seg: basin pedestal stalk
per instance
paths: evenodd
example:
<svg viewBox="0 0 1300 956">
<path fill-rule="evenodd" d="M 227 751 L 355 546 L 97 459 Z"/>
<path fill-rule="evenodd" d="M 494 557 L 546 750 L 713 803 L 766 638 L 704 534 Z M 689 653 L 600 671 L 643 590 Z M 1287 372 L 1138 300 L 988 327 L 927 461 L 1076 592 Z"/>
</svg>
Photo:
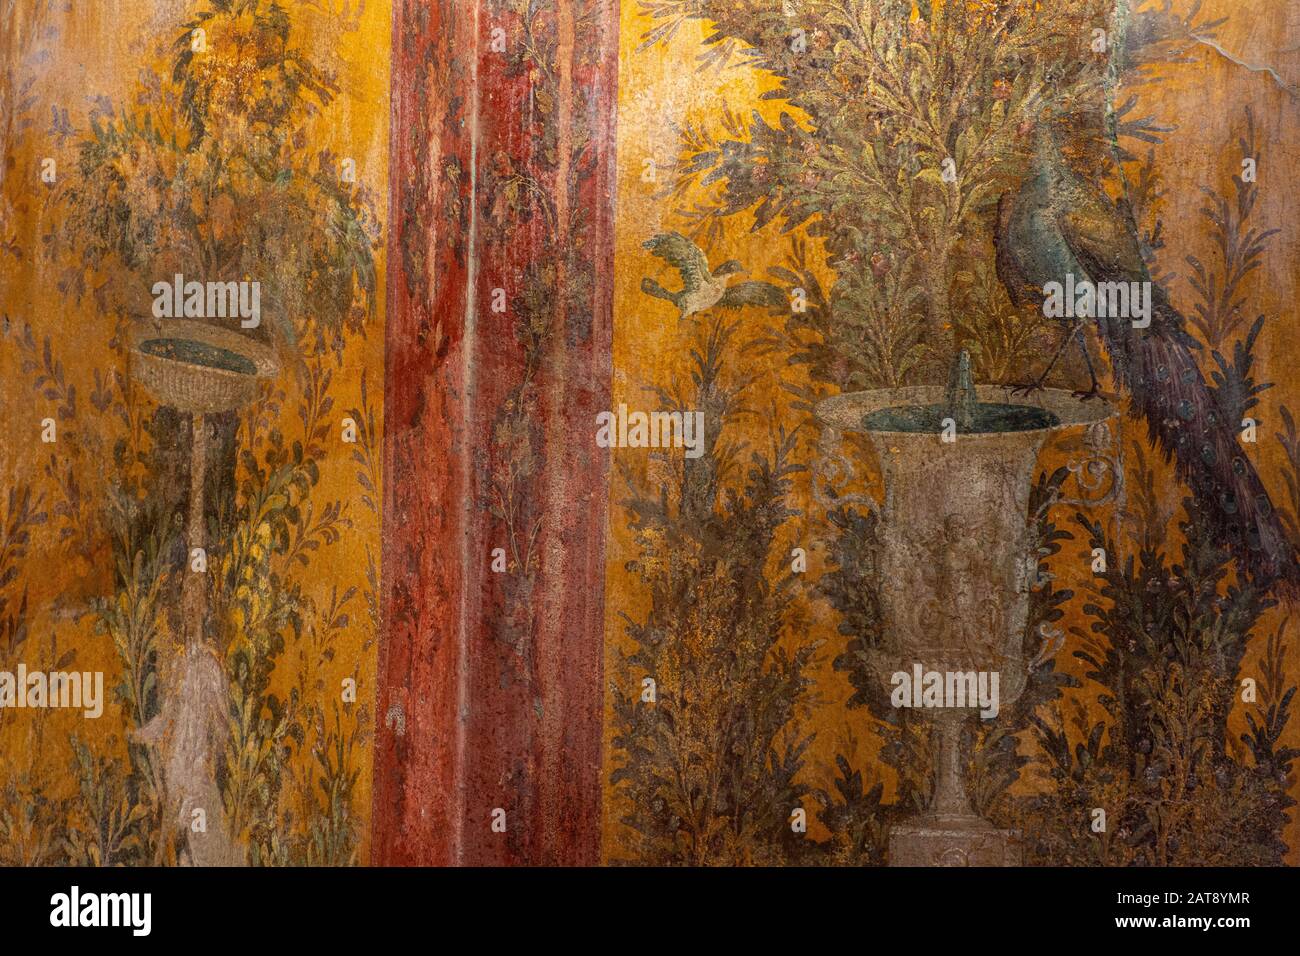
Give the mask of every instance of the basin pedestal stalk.
<svg viewBox="0 0 1300 956">
<path fill-rule="evenodd" d="M 190 474 L 190 491 L 186 532 L 188 566 L 183 578 L 182 601 L 185 646 L 187 654 L 200 648 L 203 643 L 203 629 L 207 614 L 206 575 L 194 571 L 193 564 L 197 554 L 206 555 L 205 515 L 205 501 L 204 496 L 208 448 L 208 423 L 205 415 L 197 411 L 192 413 L 192 448 Z"/>
<path fill-rule="evenodd" d="M 188 861 L 196 865 L 238 865 L 244 863 L 244 851 L 229 828 L 216 779 L 216 760 L 227 734 L 228 685 L 220 651 L 204 640 L 208 616 L 207 559 L 195 570 L 196 548 L 206 556 L 205 481 L 209 455 L 209 414 L 235 410 L 257 399 L 260 381 L 276 376 L 279 364 L 272 349 L 241 334 L 204 323 L 173 319 L 159 324 L 143 323 L 132 332 L 131 369 L 138 382 L 161 404 L 191 415 L 192 445 L 185 559 L 182 568 L 181 621 L 182 652 L 165 674 L 158 714 L 134 735 L 139 742 L 157 746 L 168 810 L 184 835 Z"/>
<path fill-rule="evenodd" d="M 933 759 L 935 779 L 931 814 L 935 822 L 947 826 L 957 825 L 977 829 L 988 829 L 990 825 L 974 813 L 966 793 L 961 762 L 961 732 L 964 721 L 963 715 L 959 712 L 946 712 L 936 719 L 933 739 L 937 747 Z"/>
</svg>

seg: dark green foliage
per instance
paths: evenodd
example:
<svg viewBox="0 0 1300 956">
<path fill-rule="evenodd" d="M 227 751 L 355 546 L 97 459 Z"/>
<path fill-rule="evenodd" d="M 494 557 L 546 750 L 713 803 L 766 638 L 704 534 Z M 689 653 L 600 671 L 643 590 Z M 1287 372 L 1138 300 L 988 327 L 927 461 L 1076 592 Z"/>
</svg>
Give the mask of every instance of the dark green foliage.
<svg viewBox="0 0 1300 956">
<path fill-rule="evenodd" d="M 1292 701 L 1296 692 L 1296 685 L 1288 686 L 1284 671 L 1289 648 L 1281 637 L 1290 619 L 1285 619 L 1269 638 L 1262 662 L 1262 675 L 1258 681 L 1259 704 L 1253 711 L 1248 710 L 1245 715 L 1248 730 L 1239 737 L 1254 761 L 1250 773 L 1252 788 L 1270 796 L 1254 823 L 1255 829 L 1249 835 L 1257 846 L 1269 849 L 1269 860 L 1283 861 L 1288 848 L 1280 836 L 1288 822 L 1286 811 L 1297 804 L 1289 792 L 1292 768 L 1300 750 L 1279 744 L 1290 718 Z"/>
<path fill-rule="evenodd" d="M 1261 616 L 1277 602 L 1231 557 L 1218 513 L 1192 496 L 1183 501 L 1179 558 L 1170 556 L 1166 530 L 1171 517 L 1140 445 L 1130 472 L 1134 548 L 1128 554 L 1097 521 L 1077 515 L 1092 548 L 1104 548 L 1109 559 L 1095 596 L 1083 609 L 1093 619 L 1089 630 L 1073 632 L 1083 647 L 1074 656 L 1088 665 L 1087 678 L 1100 686 L 1101 719 L 1073 700 L 1068 730 L 1060 709 L 1032 718 L 1054 792 L 1025 800 L 1030 859 L 1051 864 L 1164 865 L 1277 865 L 1288 850 L 1281 837 L 1291 805 L 1288 778 L 1297 751 L 1279 744 L 1295 688 L 1286 686 L 1282 625 L 1268 641 L 1261 660 L 1249 672 L 1242 669 Z M 1267 384 L 1254 381 L 1254 352 L 1265 321 L 1259 316 L 1225 359 L 1219 346 L 1245 322 L 1240 283 L 1257 266 L 1272 232 L 1248 224 L 1256 199 L 1254 186 L 1234 176 L 1236 207 L 1210 189 L 1204 213 L 1222 257 L 1222 271 L 1213 271 L 1191 256 L 1193 287 L 1202 300 L 1189 320 L 1211 346 L 1214 413 L 1232 429 L 1254 408 Z M 1258 701 L 1242 703 L 1247 731 L 1234 740 L 1227 727 L 1244 676 L 1256 676 Z M 1285 407 L 1281 413 L 1287 433 L 1277 435 L 1292 465 L 1297 459 L 1293 423 Z M 1253 116 L 1247 115 L 1247 133 L 1240 141 L 1243 155 L 1257 157 Z M 1282 523 L 1294 537 L 1294 470 L 1283 472 L 1293 493 Z M 1094 807 L 1107 811 L 1105 832 L 1090 829 Z"/>
<path fill-rule="evenodd" d="M 977 807 L 1002 825 L 1025 831 L 1027 862 L 1056 865 L 1252 865 L 1281 863 L 1287 850 L 1280 837 L 1291 801 L 1286 781 L 1297 751 L 1279 745 L 1294 688 L 1285 688 L 1281 628 L 1267 644 L 1259 680 L 1259 704 L 1246 706 L 1247 731 L 1238 744 L 1228 736 L 1227 723 L 1253 627 L 1274 601 L 1249 582 L 1231 581 L 1232 557 L 1208 530 L 1211 521 L 1190 497 L 1183 504 L 1181 560 L 1169 559 L 1154 477 L 1138 455 L 1134 551 L 1128 555 L 1098 520 L 1076 515 L 1092 549 L 1101 547 L 1110 558 L 1084 611 L 1093 619 L 1089 629 L 1071 631 L 1081 647 L 1073 655 L 1088 665 L 1087 678 L 1099 686 L 1100 715 L 1075 696 L 1063 701 L 1041 681 L 1033 681 L 1007 721 L 1012 730 L 1031 726 L 1040 752 L 1033 768 L 1049 789 L 984 807 L 978 773 L 972 791 Z M 977 771 L 989 742 L 1004 743 L 995 726 L 975 754 Z M 1091 829 L 1098 808 L 1107 813 L 1104 831 Z M 1047 602 L 1060 603 L 1062 594 L 1045 593 Z M 1045 592 L 1035 592 L 1039 618 Z"/>
<path fill-rule="evenodd" d="M 1273 383 L 1256 383 L 1253 374 L 1254 358 L 1253 351 L 1264 325 L 1265 318 L 1261 314 L 1252 325 L 1245 339 L 1234 343 L 1231 362 L 1216 349 L 1211 353 L 1216 367 L 1209 375 L 1213 383 L 1211 394 L 1222 420 L 1235 428 L 1258 403 L 1258 394 L 1271 387 Z"/>
<path fill-rule="evenodd" d="M 295 38 L 290 13 L 275 0 L 216 0 L 180 27 L 170 51 L 170 69 L 145 67 L 128 103 L 114 106 L 104 97 L 90 113 L 88 133 L 78 145 L 77 173 L 50 195 L 64 228 L 45 236 L 48 253 L 64 264 L 59 289 L 80 299 L 91 290 L 100 309 L 111 316 L 143 319 L 149 315 L 148 289 L 178 270 L 199 281 L 250 280 L 262 285 L 262 306 L 270 320 L 254 337 L 272 332 L 290 344 L 309 338 L 316 349 L 341 353 L 345 332 L 362 333 L 376 306 L 377 282 L 374 259 L 380 233 L 371 198 L 363 187 L 342 181 L 340 159 L 326 149 L 308 153 L 313 118 L 329 108 L 338 89 L 332 77 Z"/>
<path fill-rule="evenodd" d="M 1093 622 L 1074 656 L 1088 664 L 1087 678 L 1102 686 L 1098 699 L 1107 719 L 1094 720 L 1080 703 L 1073 703 L 1074 746 L 1057 707 L 1051 719 L 1032 718 L 1055 793 L 1025 801 L 1026 818 L 1034 823 L 1028 854 L 1038 862 L 1121 865 L 1256 865 L 1281 863 L 1286 849 L 1280 838 L 1290 800 L 1285 779 L 1297 752 L 1277 745 L 1295 688 L 1283 690 L 1280 631 L 1268 644 L 1257 712 L 1245 714 L 1250 731 L 1236 747 L 1227 734 L 1228 715 L 1236 699 L 1239 672 L 1254 626 L 1274 601 L 1248 582 L 1228 582 L 1232 558 L 1209 531 L 1211 521 L 1190 497 L 1184 501 L 1180 561 L 1165 555 L 1162 533 L 1141 533 L 1136 554 L 1126 555 L 1099 523 L 1079 515 L 1090 545 L 1116 557 L 1099 577 L 1098 599 L 1084 605 Z M 1093 807 L 1107 811 L 1107 831 L 1096 834 L 1089 828 Z"/>
<path fill-rule="evenodd" d="M 780 331 L 793 361 L 807 363 L 814 378 L 843 388 L 900 384 L 924 374 L 941 375 L 955 347 L 971 348 L 980 375 L 1009 371 L 1029 355 L 1007 353 L 1005 295 L 986 297 L 985 312 L 956 321 L 950 302 L 955 282 L 987 259 L 992 207 L 1021 162 L 1018 128 L 1053 105 L 1099 116 L 1105 59 L 1088 53 L 1086 23 L 1103 20 L 1106 5 L 1095 0 L 1061 0 L 1029 15 L 1015 2 L 927 5 L 913 21 L 911 0 L 862 0 L 802 7 L 792 17 L 767 0 L 649 0 L 641 5 L 657 22 L 644 36 L 643 49 L 670 37 L 689 19 L 709 21 L 704 63 L 734 60 L 756 65 L 779 78 L 779 87 L 765 95 L 787 107 L 774 119 L 720 109 L 718 133 L 699 122 L 683 127 L 675 178 L 664 193 L 683 203 L 678 212 L 707 243 L 721 235 L 725 218 L 750 212 L 754 229 L 805 227 L 823 248 L 836 282 Z M 810 288 L 784 270 L 773 273 L 795 288 Z M 1012 337 L 1019 353 L 1030 352 L 1019 330 Z"/>
<path fill-rule="evenodd" d="M 86 747 L 76 742 L 75 764 L 80 782 L 81 812 L 87 820 L 81 833 L 72 825 L 66 838 L 71 856 L 85 865 L 110 865 L 115 862 L 157 865 L 166 859 L 170 849 L 183 845 L 184 836 L 166 816 L 165 801 L 158 785 L 161 762 L 156 748 L 131 737 L 156 717 L 160 709 L 159 657 L 163 641 L 161 619 L 166 603 L 179 604 L 179 587 L 167 573 L 169 549 L 181 535 L 158 497 L 139 499 L 115 487 L 104 523 L 112 536 L 112 553 L 115 570 L 113 595 L 96 600 L 97 630 L 111 638 L 121 670 L 115 693 L 130 727 L 127 739 L 128 770 L 124 772 L 118 759 L 92 755 Z M 132 860 L 113 860 L 120 851 L 116 832 L 131 829 L 123 848 L 135 854 Z M 129 829 L 120 821 L 130 820 Z"/>
<path fill-rule="evenodd" d="M 345 733 L 339 706 L 336 701 L 333 705 L 333 732 L 327 732 L 322 708 L 316 709 L 315 744 L 311 752 L 315 764 L 305 772 L 308 781 L 315 780 L 319 793 L 304 794 L 305 806 L 320 807 L 309 819 L 307 835 L 303 842 L 302 863 L 306 865 L 329 866 L 356 865 L 361 821 L 353 810 L 353 795 L 360 773 L 354 762 L 355 749 L 364 742 L 367 731 L 364 718 L 349 713 L 351 729 Z"/>
<path fill-rule="evenodd" d="M 65 838 L 68 862 L 75 866 L 148 865 L 153 859 L 152 851 L 158 836 L 151 832 L 149 809 L 152 803 L 151 795 L 143 792 L 144 781 L 119 759 L 93 755 L 88 746 L 78 739 L 73 739 L 78 785 L 78 800 L 69 808 L 72 812 Z"/>
<path fill-rule="evenodd" d="M 882 716 L 893 711 L 879 682 L 872 679 L 866 653 L 881 646 L 883 625 L 878 594 L 879 516 L 873 511 L 865 513 L 849 507 L 841 507 L 828 512 L 828 520 L 840 532 L 834 536 L 827 569 L 817 588 L 839 615 L 838 632 L 847 639 L 846 648 L 832 663 L 835 670 L 846 671 L 855 692 L 846 703 L 850 708 L 866 706 Z"/>
<path fill-rule="evenodd" d="M 1204 188 L 1207 203 L 1200 211 L 1207 224 L 1222 264 L 1221 272 L 1209 268 L 1193 255 L 1187 255 L 1186 260 L 1192 271 L 1188 281 L 1201 300 L 1187 318 L 1207 343 L 1216 348 L 1228 337 L 1236 333 L 1247 318 L 1242 286 L 1245 279 L 1262 265 L 1269 241 L 1280 230 L 1259 228 L 1250 222 L 1260 193 L 1257 183 L 1244 181 L 1238 170 L 1232 176 L 1235 203 L 1211 188 Z M 1257 135 L 1253 110 L 1246 106 L 1246 130 L 1237 143 L 1241 157 L 1252 158 L 1258 165 L 1263 158 Z"/>
<path fill-rule="evenodd" d="M 228 106 L 229 102 L 214 102 L 214 91 L 194 62 L 204 54 L 194 51 L 194 36 L 196 29 L 211 33 L 228 21 L 247 23 L 251 50 L 258 54 L 255 63 L 265 77 L 255 88 L 252 96 L 241 104 L 251 121 L 271 135 L 261 148 L 266 151 L 257 157 L 269 166 L 274 160 L 274 153 L 286 138 L 283 132 L 318 106 L 328 105 L 338 88 L 302 51 L 290 46 L 291 20 L 285 8 L 276 0 L 211 0 L 208 8 L 199 12 L 181 27 L 173 43 L 174 56 L 171 79 L 179 88 L 179 110 L 196 141 L 203 138 L 210 113 Z"/>
<path fill-rule="evenodd" d="M 0 789 L 0 866 L 45 866 L 56 865 L 64 860 L 63 834 L 70 800 L 49 798 L 42 782 L 25 773 L 9 773 Z"/>
<path fill-rule="evenodd" d="M 1281 446 L 1285 457 L 1285 464 L 1281 471 L 1287 494 L 1285 504 L 1279 507 L 1279 515 L 1289 539 L 1295 547 L 1300 550 L 1300 433 L 1297 429 L 1295 420 L 1289 408 L 1284 405 L 1279 409 L 1284 431 L 1275 433 L 1275 437 Z"/>
<path fill-rule="evenodd" d="M 890 809 L 882 804 L 884 785 L 880 782 L 864 782 L 862 770 L 853 768 L 844 756 L 836 755 L 836 765 L 839 773 L 834 781 L 835 793 L 833 797 L 823 792 L 818 795 L 823 808 L 819 816 L 824 825 L 831 831 L 830 858 L 833 862 L 854 865 L 885 865 Z"/>
<path fill-rule="evenodd" d="M 31 486 L 27 484 L 16 484 L 9 489 L 6 509 L 0 522 L 0 668 L 7 669 L 19 659 L 19 654 L 28 637 L 28 605 L 26 588 L 19 597 L 15 592 L 21 570 L 30 550 L 32 528 L 46 523 L 48 516 L 41 508 L 41 498 L 33 499 Z"/>
<path fill-rule="evenodd" d="M 694 865 L 772 863 L 798 858 L 805 837 L 792 832 L 790 818 L 809 790 L 796 781 L 809 740 L 796 730 L 810 699 L 806 671 L 816 649 L 810 644 L 791 645 L 786 636 L 800 632 L 790 607 L 795 579 L 788 572 L 771 581 L 766 573 L 781 553 L 777 534 L 795 513 L 787 504 L 793 476 L 802 469 L 791 461 L 796 438 L 777 428 L 769 454 L 751 453 L 741 475 L 744 447 L 728 438 L 728 425 L 747 412 L 740 402 L 745 384 L 727 380 L 724 357 L 735 328 L 716 321 L 692 354 L 690 387 L 657 390 L 662 409 L 704 411 L 705 437 L 702 457 L 663 459 L 663 483 L 628 481 L 634 491 L 628 502 L 639 553 L 627 566 L 648 589 L 651 605 L 645 620 L 624 619 L 633 650 L 622 655 L 614 688 L 615 766 L 611 779 L 626 810 L 621 821 L 637 835 L 628 845 L 635 862 Z M 656 681 L 656 701 L 642 700 L 642 677 Z"/>
</svg>

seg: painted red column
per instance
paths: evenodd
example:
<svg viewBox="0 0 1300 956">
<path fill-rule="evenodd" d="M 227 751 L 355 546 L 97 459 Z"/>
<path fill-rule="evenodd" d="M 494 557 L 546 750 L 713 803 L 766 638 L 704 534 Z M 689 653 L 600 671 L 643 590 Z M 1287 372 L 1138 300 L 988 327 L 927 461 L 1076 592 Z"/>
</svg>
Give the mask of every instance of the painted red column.
<svg viewBox="0 0 1300 956">
<path fill-rule="evenodd" d="M 379 864 L 573 864 L 599 861 L 604 563 L 608 454 L 594 444 L 595 414 L 609 406 L 612 301 L 614 150 L 618 10 L 613 2 L 563 0 L 539 4 L 529 19 L 508 1 L 396 0 L 394 14 L 384 451 L 383 635 L 379 655 L 372 859 Z"/>
</svg>

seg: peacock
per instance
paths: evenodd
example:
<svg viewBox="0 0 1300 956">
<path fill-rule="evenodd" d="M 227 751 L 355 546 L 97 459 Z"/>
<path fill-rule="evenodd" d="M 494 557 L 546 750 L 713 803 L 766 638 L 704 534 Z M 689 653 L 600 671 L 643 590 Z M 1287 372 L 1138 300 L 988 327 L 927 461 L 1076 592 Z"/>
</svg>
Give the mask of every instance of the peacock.
<svg viewBox="0 0 1300 956">
<path fill-rule="evenodd" d="M 1170 303 L 1166 292 L 1151 280 L 1131 213 L 1115 204 L 1106 193 L 1074 172 L 1060 151 L 1049 121 L 1036 127 L 1032 171 L 1019 188 L 1004 195 L 999 203 L 996 239 L 996 270 L 1014 302 L 1042 307 L 1048 283 L 1065 283 L 1071 274 L 1076 283 L 1151 283 L 1149 326 L 1124 317 L 1102 316 L 1095 319 L 1118 386 L 1131 397 L 1131 415 L 1146 421 L 1151 439 L 1175 465 L 1176 473 L 1215 521 L 1219 537 L 1261 587 L 1281 580 L 1293 588 L 1298 580 L 1296 556 L 1257 472 L 1241 446 L 1235 410 L 1222 408 L 1194 356 L 1201 345 L 1186 332 L 1184 319 Z M 1079 341 L 1096 389 L 1096 380 L 1080 319 L 1074 319 L 1047 370 L 1069 341 Z"/>
</svg>

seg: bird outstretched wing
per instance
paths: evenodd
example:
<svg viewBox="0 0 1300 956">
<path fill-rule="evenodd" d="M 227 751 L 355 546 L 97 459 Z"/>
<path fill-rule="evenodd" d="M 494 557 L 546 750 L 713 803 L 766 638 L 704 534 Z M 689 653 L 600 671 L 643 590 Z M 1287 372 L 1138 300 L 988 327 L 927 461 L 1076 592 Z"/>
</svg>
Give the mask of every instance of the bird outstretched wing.
<svg viewBox="0 0 1300 956">
<path fill-rule="evenodd" d="M 647 277 L 642 279 L 641 288 L 645 294 L 666 300 L 675 304 L 680 294 L 674 294 L 665 289 L 660 283 L 653 279 Z"/>
<path fill-rule="evenodd" d="M 683 292 L 688 295 L 699 289 L 707 276 L 711 275 L 705 254 L 695 243 L 676 231 L 658 234 L 643 243 L 643 247 L 656 256 L 666 261 L 680 272 L 684 285 Z"/>
<path fill-rule="evenodd" d="M 788 305 L 787 298 L 780 288 L 768 282 L 755 280 L 740 282 L 730 286 L 716 305 L 722 308 L 739 308 L 745 306 L 763 306 L 775 311 L 784 311 Z"/>
</svg>

